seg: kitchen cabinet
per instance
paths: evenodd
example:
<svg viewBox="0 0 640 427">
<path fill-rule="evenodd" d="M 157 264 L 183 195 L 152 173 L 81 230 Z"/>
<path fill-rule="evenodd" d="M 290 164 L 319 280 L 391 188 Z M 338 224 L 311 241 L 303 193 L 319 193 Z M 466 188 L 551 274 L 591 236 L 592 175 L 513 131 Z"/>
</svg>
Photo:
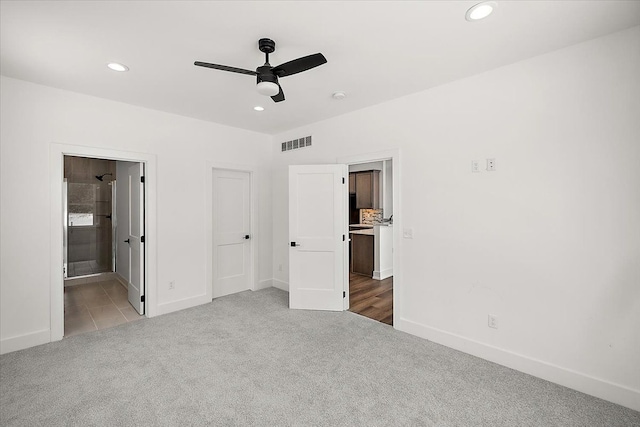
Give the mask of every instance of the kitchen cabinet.
<svg viewBox="0 0 640 427">
<path fill-rule="evenodd" d="M 355 173 L 350 173 L 349 176 L 349 194 L 356 194 L 355 177 Z"/>
<path fill-rule="evenodd" d="M 373 170 L 369 171 L 356 172 L 350 175 L 350 182 L 351 180 L 351 175 L 354 175 L 356 209 L 380 209 L 380 196 L 379 171 Z"/>
<path fill-rule="evenodd" d="M 372 277 L 374 269 L 374 236 L 369 234 L 359 234 L 351 233 L 351 258 L 352 272 L 365 275 L 369 277 Z"/>
</svg>

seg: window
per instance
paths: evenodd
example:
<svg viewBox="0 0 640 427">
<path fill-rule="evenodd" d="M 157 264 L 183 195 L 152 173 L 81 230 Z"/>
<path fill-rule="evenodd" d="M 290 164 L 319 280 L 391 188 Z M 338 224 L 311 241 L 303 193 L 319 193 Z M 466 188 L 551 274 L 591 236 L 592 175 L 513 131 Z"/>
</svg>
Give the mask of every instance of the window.
<svg viewBox="0 0 640 427">
<path fill-rule="evenodd" d="M 68 183 L 68 226 L 93 226 L 95 222 L 95 188 L 94 184 Z"/>
</svg>

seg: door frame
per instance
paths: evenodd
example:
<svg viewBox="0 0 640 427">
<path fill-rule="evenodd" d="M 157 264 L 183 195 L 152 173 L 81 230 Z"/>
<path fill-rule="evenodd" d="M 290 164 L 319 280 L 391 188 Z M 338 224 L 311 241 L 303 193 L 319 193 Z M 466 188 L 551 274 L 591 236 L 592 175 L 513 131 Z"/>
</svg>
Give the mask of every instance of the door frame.
<svg viewBox="0 0 640 427">
<path fill-rule="evenodd" d="M 393 297 L 393 327 L 397 329 L 400 321 L 403 317 L 401 303 L 403 275 L 402 263 L 403 243 L 402 237 L 401 192 L 401 154 L 399 148 L 376 152 L 337 157 L 336 163 L 351 165 L 389 160 L 392 160 L 393 198 Z M 349 293 L 349 279 L 344 286 L 347 296 Z M 346 267 L 348 275 L 348 262 Z M 348 214 L 348 204 L 347 206 L 347 216 Z"/>
<path fill-rule="evenodd" d="M 146 316 L 153 317 L 158 314 L 157 291 L 157 208 L 156 204 L 157 176 L 156 156 L 151 154 L 75 145 L 50 143 L 50 167 L 49 171 L 50 185 L 50 218 L 51 222 L 50 251 L 50 342 L 62 340 L 64 333 L 64 293 L 63 264 L 63 231 L 64 217 L 63 198 L 64 156 L 77 156 L 119 161 L 145 163 L 145 191 L 144 198 L 145 210 L 144 214 L 145 228 L 145 236 L 150 236 L 145 243 L 145 303 L 147 311 Z"/>
<path fill-rule="evenodd" d="M 251 236 L 249 250 L 251 259 L 249 277 L 250 285 L 249 289 L 253 291 L 269 287 L 271 281 L 257 282 L 259 267 L 259 229 L 257 219 L 257 197 L 258 193 L 256 176 L 258 172 L 258 167 L 251 165 L 247 165 L 213 162 L 207 162 L 206 168 L 205 205 L 205 222 L 204 227 L 206 238 L 206 258 L 205 287 L 206 299 L 211 301 L 213 293 L 213 176 L 214 169 L 249 173 L 250 186 L 250 213 L 251 217 L 250 226 L 251 227 L 250 234 Z"/>
</svg>

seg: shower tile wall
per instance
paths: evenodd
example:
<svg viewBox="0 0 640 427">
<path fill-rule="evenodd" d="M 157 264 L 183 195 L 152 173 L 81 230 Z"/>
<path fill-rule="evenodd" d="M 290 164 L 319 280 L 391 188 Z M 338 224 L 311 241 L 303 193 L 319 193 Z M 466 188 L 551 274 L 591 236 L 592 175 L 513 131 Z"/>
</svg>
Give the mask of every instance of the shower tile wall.
<svg viewBox="0 0 640 427">
<path fill-rule="evenodd" d="M 112 219 L 106 216 L 112 214 L 112 187 L 109 182 L 116 180 L 116 165 L 114 161 L 69 156 L 65 156 L 64 175 L 68 183 L 68 207 L 69 211 L 68 236 L 68 276 L 71 277 L 112 271 Z M 96 175 L 102 175 L 108 173 L 113 175 L 104 175 L 103 182 L 96 179 Z"/>
</svg>

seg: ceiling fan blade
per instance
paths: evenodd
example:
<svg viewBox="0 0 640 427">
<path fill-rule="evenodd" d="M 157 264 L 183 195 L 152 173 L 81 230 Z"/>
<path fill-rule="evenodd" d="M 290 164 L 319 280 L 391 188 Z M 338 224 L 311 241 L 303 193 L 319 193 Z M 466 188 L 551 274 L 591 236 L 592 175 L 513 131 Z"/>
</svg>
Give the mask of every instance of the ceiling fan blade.
<svg viewBox="0 0 640 427">
<path fill-rule="evenodd" d="M 270 98 L 272 98 L 274 102 L 280 102 L 285 100 L 285 97 L 282 89 L 280 85 L 278 85 L 280 89 L 278 94 L 275 95 Z"/>
<path fill-rule="evenodd" d="M 252 75 L 256 75 L 258 74 L 254 71 L 233 67 L 215 64 L 203 62 L 196 61 L 193 65 L 209 68 L 238 73 L 243 74 Z"/>
<path fill-rule="evenodd" d="M 327 62 L 326 58 L 321 53 L 317 53 L 296 59 L 277 66 L 272 69 L 273 73 L 279 77 L 283 77 L 299 73 L 319 66 Z"/>
</svg>

